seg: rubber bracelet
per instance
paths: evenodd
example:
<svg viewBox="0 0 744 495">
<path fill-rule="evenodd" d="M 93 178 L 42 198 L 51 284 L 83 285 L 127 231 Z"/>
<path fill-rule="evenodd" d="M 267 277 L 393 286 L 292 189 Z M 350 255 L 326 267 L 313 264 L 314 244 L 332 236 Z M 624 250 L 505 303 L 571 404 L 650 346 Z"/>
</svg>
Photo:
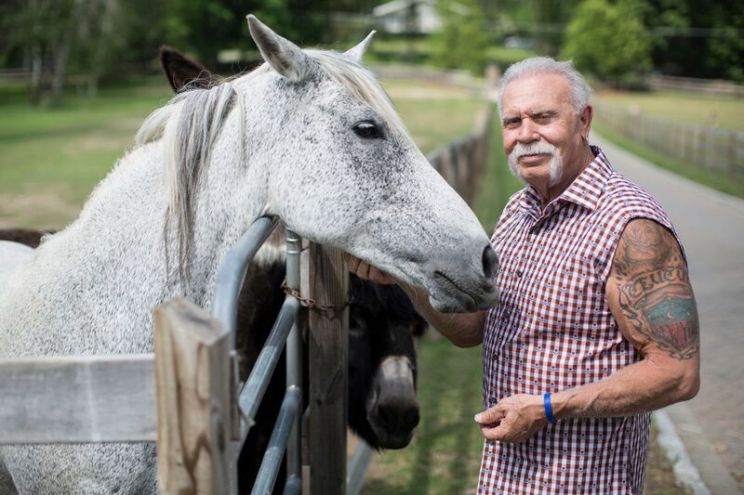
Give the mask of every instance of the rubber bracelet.
<svg viewBox="0 0 744 495">
<path fill-rule="evenodd" d="M 553 413 L 551 401 L 551 393 L 547 391 L 544 395 L 544 408 L 546 417 L 551 424 L 556 424 L 557 420 Z"/>
</svg>

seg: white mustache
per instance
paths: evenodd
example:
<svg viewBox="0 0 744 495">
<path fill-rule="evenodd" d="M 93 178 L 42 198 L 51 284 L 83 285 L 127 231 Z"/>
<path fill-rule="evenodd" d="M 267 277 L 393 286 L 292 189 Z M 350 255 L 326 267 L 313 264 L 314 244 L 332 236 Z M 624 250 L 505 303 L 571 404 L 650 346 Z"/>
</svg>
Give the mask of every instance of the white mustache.
<svg viewBox="0 0 744 495">
<path fill-rule="evenodd" d="M 511 159 L 517 160 L 526 155 L 542 154 L 555 155 L 557 151 L 556 147 L 548 143 L 539 141 L 527 144 L 517 143 L 510 154 Z"/>
</svg>

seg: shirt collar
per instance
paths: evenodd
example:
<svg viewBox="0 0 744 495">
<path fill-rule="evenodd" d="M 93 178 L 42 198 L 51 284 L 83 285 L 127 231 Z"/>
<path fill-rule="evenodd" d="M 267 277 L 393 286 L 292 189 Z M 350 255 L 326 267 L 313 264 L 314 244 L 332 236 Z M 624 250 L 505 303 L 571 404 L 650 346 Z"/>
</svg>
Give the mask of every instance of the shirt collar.
<svg viewBox="0 0 744 495">
<path fill-rule="evenodd" d="M 596 158 L 582 170 L 582 171 L 563 193 L 553 201 L 574 203 L 591 210 L 596 209 L 600 198 L 608 179 L 613 174 L 613 169 L 606 156 L 598 146 L 590 146 Z M 519 202 L 521 208 L 533 213 L 537 218 L 540 214 L 542 199 L 533 187 L 528 185 L 524 190 Z"/>
</svg>

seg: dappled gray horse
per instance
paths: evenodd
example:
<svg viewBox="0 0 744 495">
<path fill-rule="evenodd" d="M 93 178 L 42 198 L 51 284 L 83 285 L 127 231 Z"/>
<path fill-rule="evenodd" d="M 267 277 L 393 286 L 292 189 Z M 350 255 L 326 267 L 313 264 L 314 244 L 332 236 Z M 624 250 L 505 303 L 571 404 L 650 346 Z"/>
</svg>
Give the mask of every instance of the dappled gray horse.
<svg viewBox="0 0 744 495">
<path fill-rule="evenodd" d="M 50 238 L 0 281 L 0 358 L 36 356 L 140 353 L 153 351 L 152 308 L 173 297 L 184 296 L 208 308 L 220 259 L 257 216 L 266 213 L 280 216 L 289 228 L 311 241 L 337 247 L 371 263 L 405 281 L 428 289 L 433 307 L 446 312 L 491 307 L 496 296 L 492 280 L 496 260 L 487 236 L 470 209 L 433 169 L 412 142 L 379 84 L 359 62 L 365 43 L 344 54 L 300 49 L 250 16 L 249 28 L 266 64 L 248 74 L 209 89 L 190 91 L 179 95 L 147 118 L 137 135 L 136 145 L 94 191 L 76 222 Z M 139 494 L 156 492 L 155 444 L 148 444 L 6 445 L 0 448 L 0 493 L 45 494 Z"/>
</svg>

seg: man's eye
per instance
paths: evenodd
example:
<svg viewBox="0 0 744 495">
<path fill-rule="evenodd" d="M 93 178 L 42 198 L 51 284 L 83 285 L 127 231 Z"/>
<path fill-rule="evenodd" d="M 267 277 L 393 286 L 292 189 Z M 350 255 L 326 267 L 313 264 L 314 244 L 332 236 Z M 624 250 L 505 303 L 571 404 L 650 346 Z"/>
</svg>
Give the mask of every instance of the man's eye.
<svg viewBox="0 0 744 495">
<path fill-rule="evenodd" d="M 540 113 L 542 114 L 537 114 L 532 117 L 533 121 L 539 124 L 544 124 L 549 123 L 552 119 L 554 115 L 555 114 L 549 113 Z"/>
<path fill-rule="evenodd" d="M 381 129 L 374 122 L 370 121 L 361 121 L 353 126 L 353 130 L 357 136 L 363 139 L 379 139 L 383 137 L 383 133 Z"/>
<path fill-rule="evenodd" d="M 521 122 L 521 119 L 505 119 L 503 122 L 503 127 L 510 129 L 518 128 Z"/>
</svg>

